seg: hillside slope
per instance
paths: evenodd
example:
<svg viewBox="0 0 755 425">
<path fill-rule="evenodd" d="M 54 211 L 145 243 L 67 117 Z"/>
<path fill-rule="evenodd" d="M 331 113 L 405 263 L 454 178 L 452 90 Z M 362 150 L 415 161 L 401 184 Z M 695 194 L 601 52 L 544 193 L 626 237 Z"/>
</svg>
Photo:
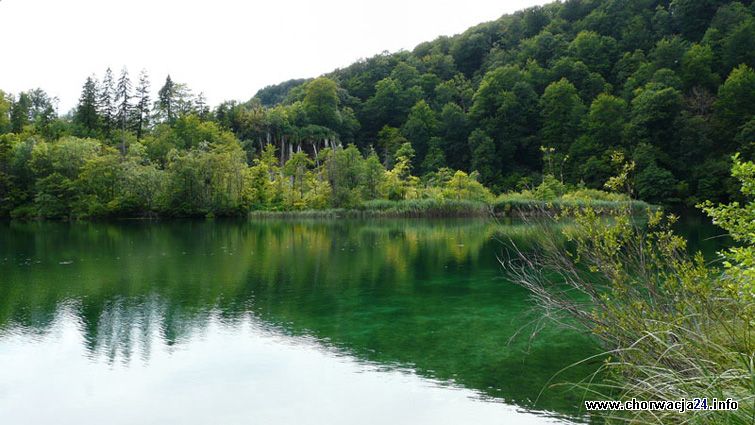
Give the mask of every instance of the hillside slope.
<svg viewBox="0 0 755 425">
<path fill-rule="evenodd" d="M 563 176 L 566 181 L 599 188 L 612 172 L 610 154 L 619 150 L 636 162 L 635 185 L 638 197 L 653 202 L 672 203 L 724 198 L 737 191 L 728 176 L 731 154 L 737 151 L 751 157 L 755 138 L 755 48 L 755 8 L 751 1 L 695 0 L 654 1 L 650 0 L 573 0 L 527 9 L 474 27 L 461 34 L 420 44 L 412 51 L 381 54 L 334 71 L 317 80 L 296 80 L 265 88 L 247 105 L 225 105 L 231 109 L 256 109 L 265 104 L 265 128 L 244 126 L 227 113 L 219 118 L 242 139 L 258 139 L 261 131 L 316 144 L 317 140 L 336 137 L 345 143 L 354 143 L 364 151 L 375 148 L 389 167 L 394 150 L 408 139 L 416 151 L 413 166 L 423 174 L 443 166 L 479 172 L 484 183 L 501 191 L 537 181 L 542 172 Z"/>
</svg>

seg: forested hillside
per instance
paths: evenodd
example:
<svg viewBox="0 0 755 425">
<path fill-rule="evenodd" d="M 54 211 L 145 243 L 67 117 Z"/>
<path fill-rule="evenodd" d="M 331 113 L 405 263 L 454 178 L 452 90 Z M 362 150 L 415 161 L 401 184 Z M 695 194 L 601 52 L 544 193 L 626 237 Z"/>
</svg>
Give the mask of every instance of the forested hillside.
<svg viewBox="0 0 755 425">
<path fill-rule="evenodd" d="M 293 128 L 314 124 L 332 129 L 345 141 L 356 143 L 362 150 L 374 146 L 385 158 L 407 139 L 417 152 L 414 165 L 424 173 L 442 166 L 479 171 L 483 182 L 499 191 L 538 181 L 542 168 L 540 146 L 556 149 L 558 167 L 553 171 L 572 183 L 584 182 L 589 187 L 601 187 L 611 173 L 610 152 L 620 149 L 637 162 L 636 187 L 638 197 L 654 202 L 671 203 L 725 198 L 736 190 L 728 179 L 731 153 L 738 151 L 751 156 L 755 139 L 755 47 L 755 8 L 750 1 L 696 0 L 572 0 L 529 9 L 469 29 L 465 33 L 421 44 L 412 51 L 378 55 L 325 75 L 338 86 L 331 114 L 310 115 L 309 121 L 296 121 L 307 104 L 307 84 L 323 85 L 326 81 L 286 83 L 261 90 L 255 97 L 264 103 L 280 98 L 282 107 L 269 111 L 269 117 L 285 111 Z M 255 138 L 232 120 L 227 121 L 244 138 Z M 237 109 L 253 108 L 252 102 Z"/>
<path fill-rule="evenodd" d="M 132 83 L 127 70 L 86 78 L 77 108 L 64 116 L 57 115 L 54 101 L 41 88 L 15 94 L 0 93 L 0 216 L 35 217 L 238 214 L 257 209 L 277 210 L 356 206 L 373 199 L 407 200 L 424 198 L 489 200 L 492 196 L 480 183 L 496 193 L 535 187 L 548 180 L 574 188 L 600 188 L 615 171 L 610 160 L 619 153 L 637 163 L 632 177 L 635 197 L 655 203 L 687 204 L 733 197 L 737 190 L 729 175 L 732 154 L 740 151 L 746 160 L 755 153 L 755 5 L 750 1 L 696 0 L 572 0 L 524 10 L 472 28 L 462 34 L 420 44 L 412 52 L 383 53 L 314 79 L 293 80 L 262 89 L 248 103 L 225 102 L 214 108 L 184 85 L 166 78 L 156 99 L 150 99 L 150 80 L 145 71 Z"/>
</svg>

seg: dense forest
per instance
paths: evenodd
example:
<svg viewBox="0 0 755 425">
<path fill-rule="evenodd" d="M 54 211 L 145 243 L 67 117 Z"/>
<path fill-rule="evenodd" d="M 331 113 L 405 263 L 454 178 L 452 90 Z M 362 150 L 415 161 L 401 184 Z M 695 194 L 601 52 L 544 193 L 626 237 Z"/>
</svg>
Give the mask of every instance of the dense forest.
<svg viewBox="0 0 755 425">
<path fill-rule="evenodd" d="M 704 200 L 725 200 L 736 195 L 737 186 L 730 176 L 732 153 L 739 152 L 748 160 L 755 151 L 755 5 L 750 1 L 695 0 L 570 0 L 527 9 L 472 28 L 461 34 L 420 44 L 414 50 L 380 54 L 314 79 L 293 80 L 262 89 L 248 103 L 225 102 L 212 109 L 202 96 L 168 77 L 153 100 L 146 71 L 133 84 L 125 67 L 117 78 L 108 68 L 102 78 L 87 77 L 76 109 L 60 117 L 53 100 L 41 88 L 13 95 L 0 92 L 0 217 L 56 217 L 126 215 L 230 215 L 255 210 L 312 209 L 355 206 L 372 199 L 490 199 L 493 194 L 536 187 L 550 176 L 572 188 L 600 188 L 614 172 L 611 159 L 620 154 L 636 163 L 631 182 L 636 197 L 653 203 L 691 205 Z"/>
</svg>

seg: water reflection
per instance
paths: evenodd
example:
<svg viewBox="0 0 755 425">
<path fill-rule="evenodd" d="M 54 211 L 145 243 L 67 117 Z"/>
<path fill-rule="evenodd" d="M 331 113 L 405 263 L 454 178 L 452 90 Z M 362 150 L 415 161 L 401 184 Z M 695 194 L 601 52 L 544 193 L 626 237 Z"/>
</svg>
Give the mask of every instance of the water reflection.
<svg viewBox="0 0 755 425">
<path fill-rule="evenodd" d="M 554 328 L 544 328 L 537 339 L 510 338 L 536 314 L 524 292 L 502 280 L 494 258 L 501 246 L 492 239 L 499 231 L 525 242 L 536 236 L 533 228 L 521 225 L 497 226 L 487 221 L 331 221 L 301 221 L 126 223 L 41 223 L 0 225 L 0 361 L 0 412 L 33 403 L 52 403 L 74 419 L 73 406 L 94 404 L 104 412 L 122 396 L 138 409 L 154 410 L 155 422 L 234 423 L 252 405 L 269 416 L 282 414 L 280 406 L 257 406 L 261 403 L 294 403 L 302 412 L 310 408 L 356 410 L 360 405 L 393 409 L 404 423 L 487 423 L 495 417 L 516 414 L 507 404 L 577 416 L 579 395 L 556 389 L 540 392 L 556 371 L 596 351 L 584 336 Z M 160 398 L 189 403 L 201 393 L 228 418 L 227 422 L 197 408 L 173 413 L 169 403 L 153 406 Z M 562 376 L 563 381 L 575 381 L 588 375 L 596 365 L 585 365 Z M 17 394 L 34 394 L 33 400 L 18 400 Z M 264 422 L 287 423 L 279 418 Z M 439 382 L 457 390 L 442 389 Z M 61 385 L 71 388 L 70 397 Z"/>
<path fill-rule="evenodd" d="M 95 360 L 86 358 L 81 342 L 82 334 L 75 321 L 76 312 L 64 310 L 41 339 L 24 334 L 4 335 L 0 392 L 0 410 L 4 423 L 17 424 L 55 423 L 59 424 L 130 423 L 162 424 L 169 423 L 193 424 L 220 423 L 226 424 L 259 423 L 292 424 L 384 424 L 454 424 L 463 423 L 494 424 L 511 423 L 530 424 L 553 423 L 555 419 L 519 411 L 512 406 L 477 399 L 472 391 L 461 388 L 450 389 L 401 370 L 382 370 L 376 365 L 356 361 L 353 357 L 329 348 L 312 338 L 281 335 L 254 318 L 240 319 L 230 326 L 212 314 L 200 332 L 189 334 L 177 345 L 168 347 L 156 332 L 152 336 L 153 351 L 148 361 L 134 358 L 105 367 L 95 367 Z M 46 376 L 45 386 L 23 377 L 37 375 Z M 61 356 L 65 356 L 65 367 L 61 368 Z"/>
</svg>

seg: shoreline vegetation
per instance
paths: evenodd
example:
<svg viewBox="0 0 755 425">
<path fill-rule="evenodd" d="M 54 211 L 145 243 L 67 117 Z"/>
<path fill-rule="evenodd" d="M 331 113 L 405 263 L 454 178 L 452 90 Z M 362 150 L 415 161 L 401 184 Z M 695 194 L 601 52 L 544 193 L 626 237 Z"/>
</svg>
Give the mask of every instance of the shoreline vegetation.
<svg viewBox="0 0 755 425">
<path fill-rule="evenodd" d="M 673 226 L 678 218 L 661 210 L 647 211 L 646 217 L 639 217 L 628 207 L 613 212 L 607 221 L 593 207 L 577 208 L 567 214 L 543 213 L 551 219 L 533 221 L 542 236 L 535 247 L 524 248 L 512 239 L 506 242 L 508 257 L 499 259 L 510 281 L 527 289 L 541 308 L 543 319 L 588 332 L 606 351 L 583 362 L 604 358 L 601 368 L 581 381 L 563 384 L 582 394 L 585 400 L 674 400 L 700 398 L 711 400 L 732 400 L 738 403 L 738 410 L 660 411 L 611 411 L 589 412 L 611 423 L 747 424 L 755 419 L 755 222 L 755 162 L 742 160 L 738 154 L 733 156 L 732 177 L 739 182 L 742 200 L 720 205 L 707 200 L 696 205 L 732 237 L 735 246 L 718 253 L 719 261 L 708 261 L 701 253 L 689 254 L 687 240 L 673 232 Z M 627 162 L 620 174 L 606 184 L 614 190 L 630 187 L 627 181 L 636 164 Z M 569 226 L 553 226 L 567 219 Z M 596 382 L 592 379 L 599 375 L 606 377 Z"/>
<path fill-rule="evenodd" d="M 375 200 L 350 208 L 337 208 L 286 210 L 254 210 L 241 215 L 225 215 L 217 216 L 213 214 L 177 216 L 144 215 L 122 216 L 64 217 L 51 218 L 24 216 L 4 219 L 14 221 L 37 221 L 44 220 L 65 221 L 108 220 L 164 220 L 230 218 L 242 219 L 267 218 L 455 218 L 476 217 L 505 218 L 530 218 L 541 217 L 546 218 L 562 212 L 568 213 L 578 208 L 592 208 L 601 215 L 611 215 L 628 208 L 637 216 L 649 210 L 655 210 L 660 207 L 636 200 L 620 201 L 560 199 L 549 201 L 516 197 L 512 199 L 500 197 L 493 202 L 462 200 L 446 200 L 424 199 L 393 201 L 389 200 Z"/>
<path fill-rule="evenodd" d="M 480 173 L 441 167 L 420 177 L 413 174 L 413 158 L 417 155 L 411 143 L 405 142 L 397 149 L 387 168 L 373 149 L 364 154 L 353 143 L 345 147 L 337 143 L 316 152 L 313 158 L 303 150 L 292 153 L 286 161 L 274 144 L 267 144 L 250 164 L 234 135 L 211 122 L 204 122 L 193 116 L 179 118 L 177 124 L 200 140 L 198 147 L 187 151 L 170 150 L 162 167 L 152 162 L 143 145 L 134 140 L 124 152 L 95 139 L 66 136 L 52 143 L 34 137 L 24 139 L 13 134 L 0 136 L 0 145 L 18 178 L 5 178 L 12 183 L 26 177 L 26 185 L 14 186 L 0 207 L 0 214 L 15 219 L 57 219 L 70 220 L 120 218 L 273 217 L 303 216 L 314 217 L 419 217 L 526 216 L 539 215 L 541 211 L 564 212 L 576 207 L 591 207 L 606 214 L 628 207 L 637 212 L 650 208 L 646 202 L 633 200 L 630 196 L 588 188 L 582 183 L 570 184 L 556 178 L 551 158 L 555 149 L 542 147 L 545 165 L 540 182 L 536 187 L 524 180 L 521 190 L 505 192 L 497 196 L 480 182 Z M 624 158 L 620 152 L 614 152 L 615 157 Z"/>
<path fill-rule="evenodd" d="M 594 209 L 602 215 L 610 215 L 629 207 L 635 215 L 658 208 L 642 201 L 565 200 L 545 201 L 524 198 L 515 200 L 499 199 L 491 203 L 476 201 L 439 201 L 431 199 L 424 199 L 408 201 L 390 201 L 368 202 L 356 208 L 346 209 L 303 210 L 285 211 L 253 211 L 249 213 L 249 218 L 452 218 L 475 217 L 516 218 L 541 217 L 549 217 L 556 213 L 589 207 Z"/>
<path fill-rule="evenodd" d="M 80 220 L 95 219 L 153 219 L 233 217 L 240 218 L 304 217 L 313 218 L 357 217 L 411 218 L 456 217 L 530 217 L 572 213 L 576 209 L 591 208 L 601 215 L 613 214 L 628 209 L 637 215 L 657 207 L 622 194 L 565 184 L 547 172 L 538 186 L 496 196 L 478 181 L 479 175 L 442 168 L 421 178 L 411 175 L 411 158 L 415 153 L 408 142 L 398 152 L 393 169 L 387 171 L 373 153 L 365 157 L 353 145 L 323 150 L 313 161 L 300 151 L 282 166 L 278 167 L 275 147 L 269 144 L 251 167 L 222 155 L 221 160 L 236 167 L 220 175 L 209 173 L 204 162 L 219 160 L 211 155 L 189 163 L 185 167 L 142 177 L 145 181 L 112 178 L 140 165 L 120 160 L 111 152 L 112 158 L 79 159 L 80 169 L 68 173 L 77 177 L 57 189 L 55 196 L 36 196 L 33 203 L 21 205 L 9 212 L 11 219 L 23 220 L 44 219 Z M 67 160 L 58 166 L 72 167 L 71 157 L 81 152 L 82 140 L 66 140 L 52 147 L 53 152 Z M 49 146 L 41 144 L 39 159 L 32 150 L 32 161 L 53 163 Z M 93 189 L 92 183 L 103 185 Z M 55 172 L 49 178 L 61 176 Z"/>
<path fill-rule="evenodd" d="M 560 199 L 549 201 L 516 197 L 512 199 L 501 197 L 492 202 L 461 200 L 446 200 L 424 199 L 393 201 L 389 200 L 379 200 L 369 201 L 353 208 L 337 208 L 286 210 L 254 210 L 242 215 L 224 215 L 220 217 L 227 218 L 391 218 L 461 218 L 470 217 L 519 218 L 550 217 L 554 214 L 572 211 L 577 208 L 592 208 L 602 215 L 610 215 L 629 207 L 636 216 L 659 207 L 638 200 L 622 201 Z M 218 217 L 212 214 L 203 215 L 173 216 L 147 215 L 139 216 L 107 216 L 68 218 L 57 218 L 52 220 L 161 220 L 203 218 L 209 219 Z M 50 220 L 50 218 L 32 217 L 25 216 L 9 219 L 17 221 Z"/>
</svg>

